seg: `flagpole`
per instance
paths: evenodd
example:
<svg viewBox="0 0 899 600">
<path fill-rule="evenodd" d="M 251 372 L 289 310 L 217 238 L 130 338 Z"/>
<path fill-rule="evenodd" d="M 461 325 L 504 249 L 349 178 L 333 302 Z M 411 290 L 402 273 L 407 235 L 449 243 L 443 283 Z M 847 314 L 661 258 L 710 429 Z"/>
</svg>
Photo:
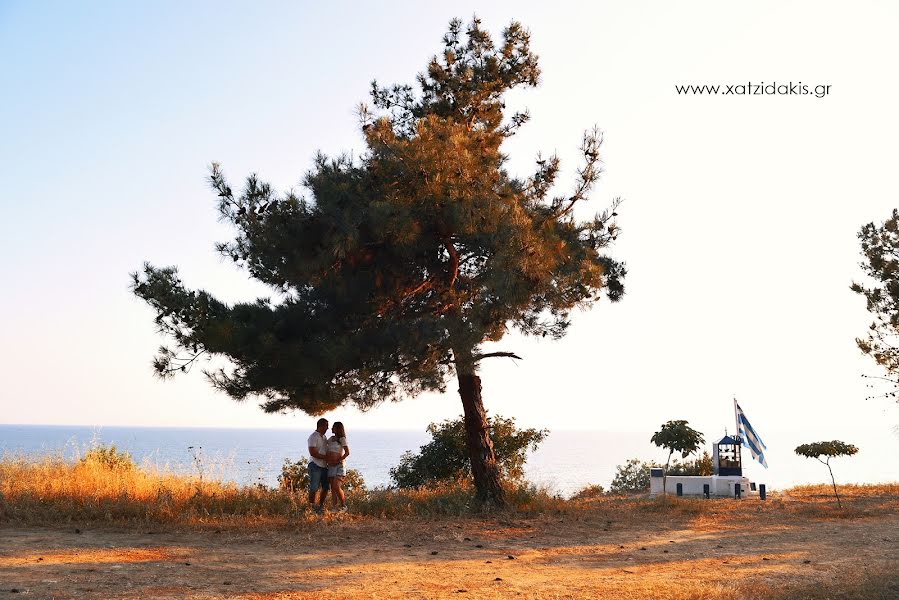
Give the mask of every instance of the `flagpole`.
<svg viewBox="0 0 899 600">
<path fill-rule="evenodd" d="M 740 433 L 741 431 L 740 426 L 740 422 L 738 408 L 738 403 L 734 394 L 733 398 L 734 406 L 735 426 L 736 424 L 735 437 L 736 441 L 738 450 L 740 450 L 740 454 L 742 457 L 742 451 L 740 448 L 743 442 Z M 741 461 L 741 468 L 742 466 L 742 459 Z"/>
<path fill-rule="evenodd" d="M 738 404 L 734 394 L 733 400 L 734 404 L 735 426 L 736 424 L 735 435 L 741 445 L 742 441 L 740 434 L 740 424 L 738 412 Z"/>
</svg>

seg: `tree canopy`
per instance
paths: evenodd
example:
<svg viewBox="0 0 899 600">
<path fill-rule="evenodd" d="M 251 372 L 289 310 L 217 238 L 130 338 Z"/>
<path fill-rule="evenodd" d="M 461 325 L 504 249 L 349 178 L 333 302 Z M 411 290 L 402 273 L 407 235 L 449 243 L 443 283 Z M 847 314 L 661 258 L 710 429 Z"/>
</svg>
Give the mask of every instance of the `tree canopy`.
<svg viewBox="0 0 899 600">
<path fill-rule="evenodd" d="M 704 436 L 699 432 L 691 428 L 686 420 L 674 420 L 669 421 L 662 425 L 659 431 L 653 434 L 651 438 L 651 442 L 670 451 L 669 456 L 675 452 L 681 452 L 682 459 L 699 450 L 704 441 Z"/>
<path fill-rule="evenodd" d="M 850 288 L 865 297 L 868 310 L 874 317 L 865 338 L 858 338 L 856 342 L 863 353 L 870 356 L 887 371 L 886 379 L 893 387 L 883 395 L 896 398 L 899 386 L 899 210 L 894 209 L 889 219 L 880 225 L 871 222 L 863 226 L 858 235 L 864 259 L 861 266 L 870 279 L 871 287 L 855 282 Z"/>
<path fill-rule="evenodd" d="M 482 343 L 499 341 L 512 329 L 530 335 L 563 337 L 570 323 L 570 311 L 597 301 L 602 291 L 612 302 L 622 298 L 625 266 L 604 252 L 617 237 L 616 200 L 590 220 L 576 221 L 572 209 L 586 200 L 600 173 L 601 136 L 596 129 L 585 133 L 580 150 L 583 159 L 571 192 L 553 195 L 561 164 L 556 156 L 537 157 L 533 173 L 523 179 L 509 174 L 501 146 L 529 117 L 526 111 L 506 116 L 504 94 L 517 87 L 536 87 L 540 72 L 525 29 L 515 21 L 506 28 L 498 45 L 475 18 L 466 28 L 459 19 L 451 22 L 440 52 L 417 77 L 417 86 L 371 84 L 372 107 L 360 106 L 360 127 L 366 148 L 359 156 L 317 157 L 302 181 L 309 196 L 277 191 L 251 174 L 240 191 L 234 191 L 218 164 L 212 164 L 210 176 L 221 219 L 235 227 L 235 239 L 217 245 L 218 252 L 272 289 L 272 297 L 228 306 L 206 291 L 186 288 L 175 268 L 146 265 L 133 276 L 133 292 L 154 308 L 156 324 L 172 343 L 160 349 L 153 365 L 162 377 L 189 369 L 202 354 L 226 357 L 231 367 L 206 372 L 212 384 L 235 399 L 261 398 L 264 411 L 298 409 L 316 415 L 350 402 L 361 409 L 430 391 L 445 391 L 448 377 L 458 376 L 477 483 L 496 476 L 476 372 L 478 361 L 491 356 L 516 356 L 511 352 L 482 352 Z"/>
<path fill-rule="evenodd" d="M 858 452 L 858 448 L 852 444 L 848 444 L 838 440 L 827 441 L 803 444 L 795 448 L 795 454 L 808 458 L 814 458 L 824 463 L 831 458 L 841 456 L 852 456 Z M 821 459 L 822 456 L 827 457 L 826 461 Z"/>
</svg>

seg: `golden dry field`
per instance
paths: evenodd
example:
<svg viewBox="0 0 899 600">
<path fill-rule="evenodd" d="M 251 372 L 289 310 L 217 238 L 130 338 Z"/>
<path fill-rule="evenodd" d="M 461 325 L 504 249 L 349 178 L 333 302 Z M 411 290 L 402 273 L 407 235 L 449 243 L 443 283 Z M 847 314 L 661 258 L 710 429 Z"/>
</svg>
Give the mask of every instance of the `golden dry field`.
<svg viewBox="0 0 899 600">
<path fill-rule="evenodd" d="M 72 466 L 48 458 L 44 463 L 7 460 L 0 464 L 0 597 L 62 598 L 443 598 L 791 598 L 899 598 L 899 485 L 841 486 L 845 507 L 838 509 L 828 485 L 804 487 L 771 494 L 768 499 L 718 500 L 598 496 L 566 501 L 536 490 L 514 492 L 511 510 L 487 513 L 467 508 L 470 489 L 450 488 L 410 493 L 374 492 L 351 503 L 351 513 L 318 516 L 304 510 L 302 501 L 280 491 L 238 487 L 133 469 L 117 472 L 87 464 Z"/>
</svg>

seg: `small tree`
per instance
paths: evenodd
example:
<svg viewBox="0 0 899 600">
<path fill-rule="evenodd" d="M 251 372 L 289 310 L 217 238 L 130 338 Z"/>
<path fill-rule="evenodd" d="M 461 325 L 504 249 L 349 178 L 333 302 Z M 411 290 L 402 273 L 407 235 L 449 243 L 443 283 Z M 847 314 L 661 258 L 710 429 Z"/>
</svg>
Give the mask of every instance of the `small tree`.
<svg viewBox="0 0 899 600">
<path fill-rule="evenodd" d="M 665 466 L 665 471 L 663 475 L 663 494 L 667 493 L 666 487 L 667 473 L 671 458 L 675 451 L 680 452 L 682 458 L 686 459 L 691 454 L 696 453 L 705 441 L 701 433 L 689 427 L 686 420 L 669 421 L 662 425 L 661 429 L 652 436 L 651 442 L 660 447 L 669 449 L 669 456 Z"/>
<path fill-rule="evenodd" d="M 831 466 L 829 463 L 831 458 L 839 456 L 852 456 L 858 452 L 858 448 L 852 444 L 848 444 L 838 440 L 804 444 L 795 448 L 795 454 L 808 458 L 814 458 L 828 467 L 830 473 L 835 494 L 839 506 L 841 509 L 841 504 Z M 822 460 L 822 456 L 827 458 Z"/>
<path fill-rule="evenodd" d="M 426 429 L 433 439 L 422 447 L 417 455 L 408 450 L 401 458 L 400 464 L 390 470 L 390 476 L 397 486 L 403 488 L 417 487 L 435 482 L 472 478 L 472 471 L 466 441 L 464 416 L 453 420 L 446 420 L 441 423 L 431 423 Z M 506 418 L 498 415 L 488 418 L 489 436 L 495 452 L 497 465 L 502 478 L 513 482 L 521 480 L 528 450 L 534 451 L 548 434 L 548 430 L 517 429 L 514 418 Z"/>
</svg>

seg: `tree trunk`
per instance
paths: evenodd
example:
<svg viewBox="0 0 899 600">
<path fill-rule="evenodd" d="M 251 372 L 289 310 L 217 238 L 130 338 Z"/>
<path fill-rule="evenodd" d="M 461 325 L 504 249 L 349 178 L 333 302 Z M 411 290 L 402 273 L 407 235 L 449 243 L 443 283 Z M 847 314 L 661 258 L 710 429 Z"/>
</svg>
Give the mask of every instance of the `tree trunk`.
<svg viewBox="0 0 899 600">
<path fill-rule="evenodd" d="M 835 483 L 835 479 L 831 468 L 829 464 L 829 457 L 826 464 L 828 467 L 832 480 L 833 487 L 837 501 L 838 501 L 838 506 L 841 510 L 841 502 L 837 491 L 837 487 Z"/>
<path fill-rule="evenodd" d="M 460 395 L 463 406 L 467 443 L 473 476 L 477 492 L 477 497 L 482 501 L 501 506 L 505 505 L 505 494 L 501 484 L 501 480 L 489 431 L 487 419 L 482 400 L 480 378 L 474 372 L 473 366 L 470 362 L 470 354 L 461 357 L 456 352 L 456 361 Z"/>
<path fill-rule="evenodd" d="M 668 461 L 667 459 L 665 469 L 663 472 L 663 501 L 667 502 L 667 472 L 669 467 L 670 461 L 671 456 L 673 455 L 673 450 L 669 454 Z"/>
</svg>

